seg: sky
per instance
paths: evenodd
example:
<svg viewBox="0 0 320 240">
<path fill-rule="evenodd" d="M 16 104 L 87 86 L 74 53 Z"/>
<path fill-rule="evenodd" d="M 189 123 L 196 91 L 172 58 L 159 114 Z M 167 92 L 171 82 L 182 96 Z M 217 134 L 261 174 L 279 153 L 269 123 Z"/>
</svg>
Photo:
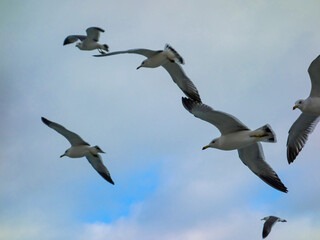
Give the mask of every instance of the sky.
<svg viewBox="0 0 320 240">
<path fill-rule="evenodd" d="M 261 239 L 263 217 L 273 215 L 286 219 L 288 223 L 277 223 L 267 239 L 320 239 L 320 195 L 319 126 L 310 136 L 306 145 L 295 161 L 289 165 L 286 159 L 286 141 L 289 128 L 299 115 L 299 110 L 292 111 L 295 100 L 308 97 L 311 85 L 307 69 L 312 60 L 320 54 L 320 4 L 318 0 L 296 1 L 200 1 L 196 0 L 174 1 L 64 1 L 59 4 L 52 1 L 17 1 L 2 0 L 0 4 L 0 59 L 0 99 L 1 131 L 0 146 L 0 239 L 23 240 L 88 240 L 131 240 L 135 239 L 148 240 L 210 240 Z M 236 151 L 200 150 L 220 133 L 215 127 L 196 118 L 184 109 L 181 103 L 182 92 L 163 68 L 135 70 L 145 58 L 139 55 L 127 54 L 101 58 L 91 57 L 99 51 L 80 51 L 74 44 L 63 46 L 63 40 L 69 34 L 85 34 L 85 30 L 92 25 L 105 29 L 99 42 L 108 44 L 111 51 L 141 48 L 160 50 L 168 43 L 174 47 L 185 60 L 184 71 L 196 86 L 204 103 L 214 108 L 234 115 L 253 130 L 269 123 L 277 135 L 278 143 L 262 143 L 266 160 L 290 191 L 286 194 L 278 191 L 263 182 L 241 162 Z M 107 153 L 101 156 L 115 182 L 114 186 L 102 179 L 85 159 L 58 158 L 70 146 L 65 138 L 40 122 L 42 116 L 75 132 L 92 145 L 97 145 Z"/>
</svg>

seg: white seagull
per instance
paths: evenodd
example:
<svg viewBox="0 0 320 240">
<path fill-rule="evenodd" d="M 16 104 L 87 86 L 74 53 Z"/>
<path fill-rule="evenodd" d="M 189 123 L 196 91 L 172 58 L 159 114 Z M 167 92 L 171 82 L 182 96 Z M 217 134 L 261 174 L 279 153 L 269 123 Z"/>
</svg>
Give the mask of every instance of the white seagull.
<svg viewBox="0 0 320 240">
<path fill-rule="evenodd" d="M 99 154 L 97 153 L 106 153 L 101 150 L 99 146 L 94 146 L 92 147 L 79 136 L 75 133 L 68 130 L 61 125 L 51 121 L 50 121 L 42 116 L 42 120 L 44 124 L 53 129 L 65 137 L 70 143 L 71 147 L 65 151 L 66 152 L 59 157 L 67 156 L 71 158 L 80 158 L 85 156 L 89 162 L 98 173 L 106 180 L 112 184 L 114 183 L 107 168 L 104 165 Z"/>
<path fill-rule="evenodd" d="M 288 137 L 287 142 L 287 158 L 289 164 L 293 162 L 306 143 L 309 134 L 312 133 L 317 124 L 319 120 L 320 112 L 320 55 L 309 65 L 308 71 L 311 81 L 312 86 L 310 94 L 307 99 L 301 99 L 295 102 L 293 109 L 299 108 L 303 112 L 290 128 Z"/>
<path fill-rule="evenodd" d="M 201 99 L 197 89 L 193 83 L 186 75 L 180 65 L 180 64 L 184 64 L 183 58 L 179 55 L 177 51 L 167 44 L 163 50 L 158 50 L 158 51 L 147 49 L 133 49 L 122 51 L 118 51 L 107 53 L 103 53 L 99 55 L 93 55 L 96 57 L 102 57 L 120 54 L 129 53 L 139 54 L 148 58 L 142 62 L 137 68 L 138 69 L 142 67 L 151 68 L 155 68 L 161 66 L 165 68 L 172 78 L 173 80 L 186 95 L 190 98 L 201 103 Z"/>
<path fill-rule="evenodd" d="M 100 32 L 104 32 L 104 30 L 100 28 L 96 27 L 91 27 L 87 29 L 86 28 L 87 36 L 81 35 L 70 35 L 65 38 L 63 45 L 64 45 L 76 42 L 78 40 L 82 41 L 76 44 L 76 46 L 81 50 L 91 50 L 98 49 L 98 51 L 102 54 L 106 53 L 103 51 L 109 51 L 109 48 L 107 44 L 100 44 L 98 43 L 100 35 Z"/>
<path fill-rule="evenodd" d="M 262 235 L 263 238 L 266 238 L 269 234 L 270 233 L 273 226 L 276 222 L 288 222 L 284 219 L 282 219 L 278 217 L 272 216 L 267 216 L 269 217 L 265 217 L 262 219 L 260 220 L 265 220 L 266 222 L 264 223 Z"/>
<path fill-rule="evenodd" d="M 219 111 L 215 111 L 210 107 L 202 103 L 196 102 L 187 98 L 182 98 L 182 102 L 185 108 L 196 117 L 208 122 L 217 127 L 221 133 L 221 136 L 212 140 L 207 146 L 203 147 L 203 150 L 210 147 L 222 150 L 233 150 L 237 149 L 240 158 L 245 165 L 254 173 L 266 183 L 278 190 L 283 192 L 287 192 L 287 189 L 281 181 L 276 173 L 265 161 L 262 147 L 259 141 L 268 142 L 276 142 L 276 138 L 274 133 L 268 124 L 262 127 L 252 131 L 237 118 L 229 114 Z"/>
</svg>

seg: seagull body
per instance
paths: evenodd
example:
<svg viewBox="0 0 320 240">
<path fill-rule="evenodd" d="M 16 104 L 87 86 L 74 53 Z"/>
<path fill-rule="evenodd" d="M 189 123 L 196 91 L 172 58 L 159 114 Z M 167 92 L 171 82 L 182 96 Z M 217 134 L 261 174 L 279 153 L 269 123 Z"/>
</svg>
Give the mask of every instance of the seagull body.
<svg viewBox="0 0 320 240">
<path fill-rule="evenodd" d="M 266 222 L 264 223 L 262 235 L 263 238 L 266 238 L 269 234 L 270 233 L 273 226 L 276 222 L 288 222 L 284 219 L 283 219 L 273 216 L 270 216 L 266 217 L 260 220 L 265 220 Z"/>
<path fill-rule="evenodd" d="M 65 38 L 63 45 L 64 45 L 76 42 L 78 40 L 80 40 L 80 42 L 76 44 L 76 48 L 77 47 L 81 50 L 86 50 L 90 51 L 91 50 L 98 49 L 100 53 L 106 53 L 102 50 L 108 51 L 109 47 L 105 44 L 100 44 L 98 43 L 100 36 L 100 32 L 104 32 L 104 30 L 100 28 L 96 27 L 91 27 L 86 30 L 87 34 L 87 36 L 81 35 L 70 35 Z"/>
<path fill-rule="evenodd" d="M 301 109 L 302 113 L 299 117 L 294 123 L 290 129 L 287 141 L 287 158 L 289 164 L 293 162 L 306 143 L 309 134 L 312 133 L 317 124 L 319 120 L 320 112 L 320 55 L 309 65 L 308 71 L 311 81 L 312 86 L 309 97 L 306 99 L 301 99 L 296 101 L 293 110 L 297 109 Z"/>
<path fill-rule="evenodd" d="M 182 68 L 179 64 L 185 64 L 183 59 L 170 45 L 166 45 L 164 50 L 158 50 L 158 51 L 147 49 L 133 49 L 122 51 L 118 51 L 107 53 L 103 53 L 99 55 L 93 55 L 96 57 L 102 57 L 120 54 L 130 53 L 142 55 L 148 57 L 136 68 L 138 69 L 142 67 L 151 68 L 155 68 L 161 66 L 165 68 L 172 78 L 173 80 L 186 95 L 190 98 L 201 103 L 201 99 L 197 89 L 191 80 L 187 77 Z"/>
<path fill-rule="evenodd" d="M 65 151 L 66 152 L 59 157 L 67 156 L 71 158 L 77 158 L 86 157 L 89 162 L 98 173 L 106 180 L 112 184 L 114 183 L 107 168 L 104 165 L 99 154 L 100 153 L 106 153 L 101 150 L 99 146 L 91 146 L 86 142 L 78 135 L 68 130 L 61 125 L 42 117 L 42 120 L 44 124 L 53 129 L 65 137 L 71 143 L 71 147 Z"/>
<path fill-rule="evenodd" d="M 219 111 L 215 111 L 210 107 L 202 103 L 196 102 L 191 99 L 186 98 L 182 98 L 182 102 L 185 108 L 196 117 L 208 122 L 217 127 L 221 133 L 220 137 L 214 139 L 202 149 L 215 148 L 222 150 L 233 150 L 237 149 L 240 158 L 247 167 L 260 178 L 269 185 L 278 190 L 283 192 L 287 192 L 287 189 L 281 181 L 276 173 L 265 161 L 262 147 L 260 141 L 267 142 L 276 142 L 276 138 L 274 133 L 268 124 L 253 131 L 232 115 Z"/>
</svg>

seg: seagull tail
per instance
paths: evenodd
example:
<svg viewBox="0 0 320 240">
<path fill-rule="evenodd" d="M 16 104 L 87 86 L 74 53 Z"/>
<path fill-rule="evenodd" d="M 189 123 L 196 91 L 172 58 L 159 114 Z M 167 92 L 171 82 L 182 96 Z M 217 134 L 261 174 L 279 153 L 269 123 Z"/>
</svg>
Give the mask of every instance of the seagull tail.
<svg viewBox="0 0 320 240">
<path fill-rule="evenodd" d="M 259 138 L 259 141 L 266 142 L 270 142 L 274 143 L 277 142 L 276 136 L 274 132 L 269 124 L 267 124 L 253 131 L 252 137 L 256 137 Z"/>
</svg>

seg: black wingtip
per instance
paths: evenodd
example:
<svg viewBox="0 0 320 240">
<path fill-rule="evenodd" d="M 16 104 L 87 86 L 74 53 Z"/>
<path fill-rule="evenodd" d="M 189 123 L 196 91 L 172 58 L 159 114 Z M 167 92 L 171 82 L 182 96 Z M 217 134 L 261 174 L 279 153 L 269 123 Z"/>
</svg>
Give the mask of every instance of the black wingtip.
<svg viewBox="0 0 320 240">
<path fill-rule="evenodd" d="M 193 107 L 194 101 L 192 99 L 184 97 L 182 97 L 182 103 L 186 110 L 188 110 L 190 113 Z"/>
<path fill-rule="evenodd" d="M 266 176 L 262 175 L 258 176 L 266 183 L 270 186 L 282 192 L 287 193 L 288 191 L 287 187 L 282 183 L 280 179 L 277 175 L 274 177 Z"/>
<path fill-rule="evenodd" d="M 294 161 L 298 155 L 300 151 L 290 147 L 287 147 L 287 156 L 288 164 L 290 164 L 294 162 Z"/>
<path fill-rule="evenodd" d="M 105 32 L 105 30 L 101 28 L 97 27 L 92 27 L 95 29 L 101 32 Z"/>
<path fill-rule="evenodd" d="M 63 45 L 68 45 L 66 44 L 72 43 L 67 39 L 69 38 L 66 38 L 63 43 Z"/>
<path fill-rule="evenodd" d="M 42 122 L 47 125 L 48 125 L 52 122 L 47 119 L 43 117 L 41 117 Z"/>
</svg>

